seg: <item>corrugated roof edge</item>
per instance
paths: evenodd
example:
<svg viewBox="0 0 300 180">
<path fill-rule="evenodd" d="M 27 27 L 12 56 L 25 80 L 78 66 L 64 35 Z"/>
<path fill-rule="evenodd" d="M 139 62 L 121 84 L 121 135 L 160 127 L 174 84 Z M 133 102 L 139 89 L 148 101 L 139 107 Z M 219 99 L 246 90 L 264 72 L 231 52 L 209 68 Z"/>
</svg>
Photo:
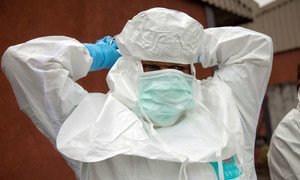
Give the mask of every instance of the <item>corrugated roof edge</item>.
<svg viewBox="0 0 300 180">
<path fill-rule="evenodd" d="M 259 11 L 259 7 L 257 3 L 255 1 L 251 0 L 229 0 L 225 1 L 207 0 L 202 0 L 202 2 L 204 2 L 216 7 L 230 12 L 237 15 L 248 18 L 253 19 Z"/>
<path fill-rule="evenodd" d="M 260 8 L 256 15 L 257 16 L 259 16 L 263 14 L 279 7 L 291 1 L 294 1 L 292 0 L 277 0 L 273 2 L 268 5 L 267 5 L 264 7 Z"/>
</svg>

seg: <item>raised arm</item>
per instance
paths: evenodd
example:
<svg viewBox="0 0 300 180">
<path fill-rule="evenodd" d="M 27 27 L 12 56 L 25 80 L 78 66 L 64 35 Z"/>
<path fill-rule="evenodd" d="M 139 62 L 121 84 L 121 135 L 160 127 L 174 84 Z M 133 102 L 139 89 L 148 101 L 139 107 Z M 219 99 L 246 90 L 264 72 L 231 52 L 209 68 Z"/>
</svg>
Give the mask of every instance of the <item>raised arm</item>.
<svg viewBox="0 0 300 180">
<path fill-rule="evenodd" d="M 256 179 L 254 165 L 254 144 L 259 113 L 261 105 L 267 86 L 271 70 L 273 53 L 272 42 L 271 38 L 263 34 L 239 27 L 223 27 L 221 28 L 214 28 L 206 29 L 204 37 L 205 50 L 205 54 L 200 56 L 201 64 L 205 67 L 218 66 L 218 71 L 217 69 L 212 80 L 225 82 L 231 89 L 238 109 L 240 113 L 244 136 L 245 145 L 241 146 L 245 154 L 244 171 L 248 174 L 250 179 Z"/>
<path fill-rule="evenodd" d="M 2 59 L 2 68 L 10 82 L 18 102 L 20 109 L 28 115 L 36 126 L 50 141 L 56 148 L 56 138 L 62 124 L 75 108 L 84 98 L 88 93 L 79 85 L 75 81 L 87 75 L 88 71 L 93 71 L 111 67 L 120 56 L 114 43 L 111 37 L 106 37 L 98 41 L 94 44 L 82 44 L 76 40 L 71 38 L 60 36 L 52 36 L 35 39 L 19 45 L 13 46 L 7 49 Z M 77 177 L 80 178 L 80 163 L 66 158 L 68 163 L 74 171 Z"/>
<path fill-rule="evenodd" d="M 54 144 L 59 128 L 75 107 L 80 103 L 87 93 L 82 87 L 78 85 L 75 81 L 86 76 L 92 63 L 92 59 L 89 54 L 88 50 L 81 43 L 74 39 L 60 36 L 50 36 L 36 39 L 8 48 L 2 58 L 2 68 L 11 84 L 20 108 L 24 112 L 29 116 L 40 131 Z"/>
<path fill-rule="evenodd" d="M 221 28 L 210 28 L 205 30 L 205 38 L 204 42 L 205 46 L 205 55 L 201 57 L 201 62 L 204 67 L 218 66 L 218 70 L 214 73 L 214 80 L 220 80 L 226 83 L 231 89 L 243 121 L 242 123 L 246 139 L 246 144 L 251 143 L 251 148 L 253 148 L 257 122 L 261 105 L 267 86 L 271 70 L 273 53 L 272 42 L 271 38 L 263 34 L 240 27 L 223 27 Z"/>
</svg>

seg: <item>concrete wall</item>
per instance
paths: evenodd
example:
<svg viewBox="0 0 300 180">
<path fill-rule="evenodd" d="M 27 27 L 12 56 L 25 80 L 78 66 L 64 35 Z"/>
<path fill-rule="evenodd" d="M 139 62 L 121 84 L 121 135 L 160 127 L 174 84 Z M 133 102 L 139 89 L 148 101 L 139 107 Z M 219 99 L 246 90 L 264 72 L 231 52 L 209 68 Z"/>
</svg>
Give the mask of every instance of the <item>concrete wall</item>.
<svg viewBox="0 0 300 180">
<path fill-rule="evenodd" d="M 300 22 L 299 24 L 300 12 L 299 10 L 300 6 L 300 0 L 278 0 L 276 1 L 261 9 L 260 9 L 253 22 L 241 25 L 243 26 L 263 33 L 268 35 L 272 38 L 273 42 L 274 50 L 274 56 L 273 67 L 271 76 L 270 81 L 270 85 L 291 82 L 296 82 L 297 65 L 300 63 Z"/>
<path fill-rule="evenodd" d="M 107 35 L 114 35 L 120 32 L 127 20 L 131 18 L 140 11 L 156 6 L 172 8 L 183 11 L 187 13 L 205 25 L 206 23 L 202 6 L 195 1 L 181 0 L 118 0 L 92 0 L 88 1 L 78 0 L 70 0 L 66 1 L 54 0 L 25 0 L 21 1 L 15 0 L 0 0 L 0 6 L 1 10 L 0 17 L 0 54 L 1 56 L 8 47 L 15 44 L 21 43 L 36 37 L 51 35 L 63 35 L 73 37 L 82 42 L 93 42 L 97 39 Z M 62 180 L 75 179 L 74 175 L 65 162 L 55 150 L 45 137 L 35 128 L 30 119 L 21 112 L 18 107 L 10 85 L 2 71 L 0 73 L 0 86 L 1 90 L 0 99 L 0 175 L 0 179 L 28 179 L 32 180 L 37 179 L 51 179 Z M 107 92 L 107 87 L 105 78 L 107 71 L 93 72 L 78 82 L 88 91 Z M 205 70 L 199 69 L 202 78 L 211 73 L 211 70 Z"/>
<path fill-rule="evenodd" d="M 300 0 L 278 0 L 268 6 L 261 9 L 259 14 L 255 17 L 253 22 L 243 25 L 243 26 L 266 34 L 272 37 L 274 46 L 274 52 L 276 53 L 288 51 L 288 50 L 295 49 L 300 47 L 300 22 L 299 24 L 300 12 L 299 10 L 300 6 Z"/>
</svg>

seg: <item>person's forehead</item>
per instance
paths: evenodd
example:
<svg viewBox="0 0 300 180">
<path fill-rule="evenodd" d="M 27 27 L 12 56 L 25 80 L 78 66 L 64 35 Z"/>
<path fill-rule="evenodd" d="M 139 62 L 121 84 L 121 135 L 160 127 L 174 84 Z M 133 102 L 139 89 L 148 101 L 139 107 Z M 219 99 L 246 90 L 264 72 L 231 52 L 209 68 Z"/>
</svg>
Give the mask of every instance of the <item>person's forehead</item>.
<svg viewBox="0 0 300 180">
<path fill-rule="evenodd" d="M 148 64 L 160 66 L 190 66 L 190 64 L 186 64 L 172 63 L 166 62 L 152 61 L 142 60 L 142 62 L 141 60 L 142 64 Z"/>
</svg>

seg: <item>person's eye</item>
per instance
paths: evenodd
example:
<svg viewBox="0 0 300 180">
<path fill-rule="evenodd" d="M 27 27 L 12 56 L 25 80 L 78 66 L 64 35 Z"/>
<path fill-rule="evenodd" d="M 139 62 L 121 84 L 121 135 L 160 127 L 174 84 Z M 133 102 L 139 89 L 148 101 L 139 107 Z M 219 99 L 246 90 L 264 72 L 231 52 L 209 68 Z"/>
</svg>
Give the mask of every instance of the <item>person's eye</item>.
<svg viewBox="0 0 300 180">
<path fill-rule="evenodd" d="M 156 70 L 160 70 L 160 67 L 156 65 L 149 64 L 145 64 L 144 66 L 143 64 L 144 71 L 146 69 L 147 70 L 151 70 L 152 71 Z"/>
<path fill-rule="evenodd" d="M 172 66 L 171 68 L 177 70 L 182 71 L 186 68 L 179 66 Z"/>
</svg>

